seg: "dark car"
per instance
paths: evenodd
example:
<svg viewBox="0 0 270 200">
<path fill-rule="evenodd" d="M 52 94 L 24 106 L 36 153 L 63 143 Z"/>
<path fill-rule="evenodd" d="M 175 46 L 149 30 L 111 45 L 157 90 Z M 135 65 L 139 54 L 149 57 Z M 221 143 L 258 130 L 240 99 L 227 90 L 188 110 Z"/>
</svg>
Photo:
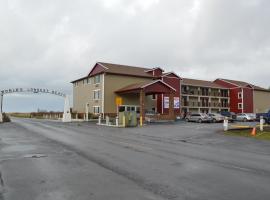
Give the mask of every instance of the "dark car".
<svg viewBox="0 0 270 200">
<path fill-rule="evenodd" d="M 257 121 L 261 120 L 260 119 L 261 116 L 264 120 L 266 124 L 267 123 L 270 124 L 270 110 L 269 108 L 268 112 L 264 113 L 257 113 L 256 116 Z"/>
<path fill-rule="evenodd" d="M 223 111 L 219 112 L 222 116 L 227 117 L 230 122 L 232 122 L 236 121 L 236 114 L 233 112 L 226 111 Z"/>
</svg>

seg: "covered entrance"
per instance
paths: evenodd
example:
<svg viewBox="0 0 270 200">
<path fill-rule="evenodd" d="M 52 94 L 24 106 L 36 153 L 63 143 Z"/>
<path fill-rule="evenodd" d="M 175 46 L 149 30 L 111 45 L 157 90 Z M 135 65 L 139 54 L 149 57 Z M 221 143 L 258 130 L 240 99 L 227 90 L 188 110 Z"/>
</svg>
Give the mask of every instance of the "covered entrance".
<svg viewBox="0 0 270 200">
<path fill-rule="evenodd" d="M 169 113 L 168 115 L 164 115 L 152 116 L 157 118 L 157 120 L 163 119 L 164 120 L 175 120 L 174 107 L 174 95 L 176 91 L 175 89 L 161 80 L 154 80 L 150 81 L 139 83 L 129 85 L 114 92 L 119 96 L 124 95 L 129 95 L 134 97 L 135 98 L 139 98 L 139 104 L 140 110 L 139 114 L 143 124 L 145 120 L 146 110 L 146 96 L 152 95 L 163 94 L 167 94 L 169 97 Z"/>
</svg>

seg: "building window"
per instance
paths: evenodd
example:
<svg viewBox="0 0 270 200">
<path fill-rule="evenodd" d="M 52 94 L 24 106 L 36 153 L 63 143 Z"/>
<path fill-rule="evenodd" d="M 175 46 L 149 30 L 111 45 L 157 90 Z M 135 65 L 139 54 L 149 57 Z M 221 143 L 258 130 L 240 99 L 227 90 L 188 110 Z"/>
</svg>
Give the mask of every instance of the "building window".
<svg viewBox="0 0 270 200">
<path fill-rule="evenodd" d="M 99 100 L 100 98 L 100 90 L 95 90 L 94 93 L 94 100 Z"/>
<path fill-rule="evenodd" d="M 91 84 L 91 79 L 89 77 L 87 80 L 87 84 Z"/>
<path fill-rule="evenodd" d="M 152 96 L 152 100 L 156 100 L 156 94 L 153 94 Z"/>
<path fill-rule="evenodd" d="M 96 84 L 100 83 L 100 75 L 96 75 L 94 78 L 94 84 Z"/>
<path fill-rule="evenodd" d="M 242 92 L 238 92 L 238 99 L 242 99 Z"/>
<path fill-rule="evenodd" d="M 95 114 L 99 114 L 100 112 L 100 106 L 94 106 L 93 109 L 93 113 Z"/>
<path fill-rule="evenodd" d="M 78 81 L 74 83 L 74 86 L 77 87 L 79 86 L 79 81 Z"/>
<path fill-rule="evenodd" d="M 238 103 L 238 109 L 242 109 L 243 107 L 242 103 Z"/>
</svg>

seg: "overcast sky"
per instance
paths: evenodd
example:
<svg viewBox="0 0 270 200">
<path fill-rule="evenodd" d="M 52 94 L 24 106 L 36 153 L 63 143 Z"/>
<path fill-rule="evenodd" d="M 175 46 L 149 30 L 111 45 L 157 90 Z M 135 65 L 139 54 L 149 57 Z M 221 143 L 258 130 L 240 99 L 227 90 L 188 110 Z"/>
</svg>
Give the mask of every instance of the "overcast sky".
<svg viewBox="0 0 270 200">
<path fill-rule="evenodd" d="M 68 82 L 86 75 L 94 64 L 99 61 L 147 67 L 161 67 L 167 71 L 173 71 L 184 77 L 211 80 L 221 77 L 246 81 L 268 88 L 270 84 L 270 28 L 269 24 L 270 14 L 270 0 L 0 0 L 0 89 L 16 87 L 42 87 L 60 90 L 72 95 L 72 85 Z M 63 102 L 62 98 L 46 95 L 13 95 L 5 97 L 4 111 L 26 111 L 40 109 L 62 110 Z"/>
</svg>

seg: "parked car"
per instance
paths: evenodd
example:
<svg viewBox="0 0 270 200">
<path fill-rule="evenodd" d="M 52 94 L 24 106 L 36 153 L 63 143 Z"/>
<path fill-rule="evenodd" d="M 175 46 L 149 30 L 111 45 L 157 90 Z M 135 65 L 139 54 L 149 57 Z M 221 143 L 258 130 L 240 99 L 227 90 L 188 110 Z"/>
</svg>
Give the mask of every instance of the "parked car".
<svg viewBox="0 0 270 200">
<path fill-rule="evenodd" d="M 264 113 L 258 113 L 256 114 L 256 118 L 259 122 L 261 116 L 262 116 L 265 122 L 266 123 L 270 124 L 270 110 L 269 108 L 268 112 Z"/>
<path fill-rule="evenodd" d="M 228 118 L 229 122 L 234 122 L 236 119 L 236 114 L 233 112 L 226 111 L 222 111 L 218 114 L 222 114 L 221 115 Z"/>
<path fill-rule="evenodd" d="M 215 123 L 216 122 L 222 122 L 223 121 L 225 117 L 218 113 L 210 113 L 207 115 L 211 117 L 213 122 Z"/>
<path fill-rule="evenodd" d="M 212 117 L 211 117 L 204 113 L 197 113 L 195 114 L 190 114 L 190 115 L 186 117 L 186 121 L 196 122 L 200 123 L 205 122 L 211 122 L 213 121 Z"/>
<path fill-rule="evenodd" d="M 236 117 L 236 120 L 239 121 L 245 121 L 243 122 L 250 121 L 254 121 L 256 118 L 254 114 L 248 113 L 238 113 Z"/>
<path fill-rule="evenodd" d="M 247 115 L 252 119 L 249 121 L 256 121 L 256 114 L 254 113 L 247 113 Z"/>
</svg>

